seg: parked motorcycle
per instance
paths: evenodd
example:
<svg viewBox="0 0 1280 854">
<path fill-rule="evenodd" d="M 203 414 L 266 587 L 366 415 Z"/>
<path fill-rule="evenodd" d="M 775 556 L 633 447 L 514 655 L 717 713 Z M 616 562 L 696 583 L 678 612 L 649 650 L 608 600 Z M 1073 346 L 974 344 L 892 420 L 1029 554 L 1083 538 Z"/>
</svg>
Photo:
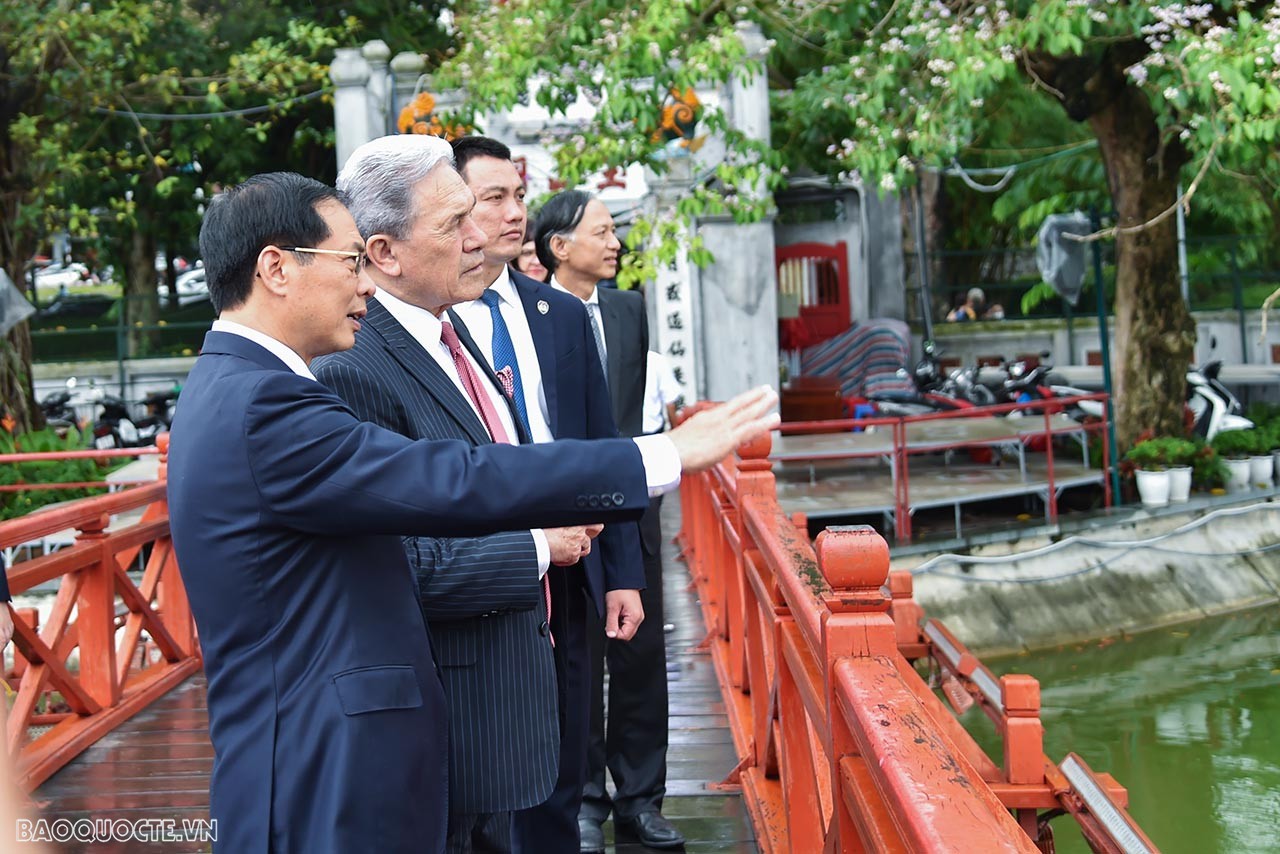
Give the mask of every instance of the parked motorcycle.
<svg viewBox="0 0 1280 854">
<path fill-rule="evenodd" d="M 91 399 L 102 408 L 95 421 L 93 431 L 95 448 L 102 449 L 136 447 L 141 444 L 139 432 L 123 399 L 95 387 L 91 390 Z"/>
<path fill-rule="evenodd" d="M 980 367 L 959 368 L 947 374 L 942 373 L 938 357 L 939 352 L 934 342 L 926 341 L 923 350 L 923 357 L 911 373 L 902 368 L 897 373 L 904 378 L 910 376 L 915 386 L 915 391 L 899 392 L 883 392 L 870 395 L 868 399 L 882 415 L 903 417 L 989 405 L 997 401 L 988 387 L 978 381 Z"/>
<path fill-rule="evenodd" d="M 1221 431 L 1249 429 L 1254 426 L 1253 422 L 1242 415 L 1243 409 L 1239 401 L 1218 378 L 1222 367 L 1222 360 L 1213 360 L 1187 371 L 1187 405 L 1193 416 L 1192 432 L 1208 441 Z"/>
<path fill-rule="evenodd" d="M 176 384 L 172 389 L 148 392 L 141 402 L 146 414 L 137 421 L 140 445 L 154 444 L 157 434 L 168 431 L 172 423 L 173 409 L 180 392 L 180 387 Z"/>
</svg>

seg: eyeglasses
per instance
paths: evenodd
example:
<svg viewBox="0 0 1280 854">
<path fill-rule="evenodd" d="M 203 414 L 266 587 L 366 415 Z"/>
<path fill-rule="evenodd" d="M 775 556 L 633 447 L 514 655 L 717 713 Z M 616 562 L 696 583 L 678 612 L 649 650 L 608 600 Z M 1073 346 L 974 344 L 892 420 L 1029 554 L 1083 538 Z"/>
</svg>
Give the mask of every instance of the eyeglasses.
<svg viewBox="0 0 1280 854">
<path fill-rule="evenodd" d="M 279 246 L 283 250 L 300 253 L 338 256 L 353 259 L 355 263 L 354 274 L 357 275 L 366 268 L 368 261 L 367 253 L 363 251 L 355 251 L 317 248 L 289 246 Z"/>
</svg>

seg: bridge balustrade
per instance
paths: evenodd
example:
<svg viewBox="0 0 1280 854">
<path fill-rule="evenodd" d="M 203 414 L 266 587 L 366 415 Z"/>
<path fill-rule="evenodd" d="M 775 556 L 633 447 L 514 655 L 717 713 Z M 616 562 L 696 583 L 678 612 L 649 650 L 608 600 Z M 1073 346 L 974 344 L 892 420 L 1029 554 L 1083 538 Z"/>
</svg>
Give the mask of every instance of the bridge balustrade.
<svg viewBox="0 0 1280 854">
<path fill-rule="evenodd" d="M 9 591 L 16 596 L 55 579 L 59 580 L 51 611 L 41 626 L 33 609 L 14 609 L 13 662 L 3 675 L 12 698 L 5 723 L 5 745 L 21 788 L 31 791 L 88 746 L 201 668 L 194 623 L 171 544 L 163 465 L 157 482 L 98 497 L 88 498 L 0 523 L 0 548 L 16 547 L 71 528 L 78 532 L 72 546 L 15 564 L 8 572 Z M 108 531 L 111 516 L 141 509 L 139 521 Z M 137 581 L 128 572 L 142 554 L 146 562 Z M 167 436 L 160 437 L 162 454 L 167 446 Z"/>
<path fill-rule="evenodd" d="M 1051 817 L 1071 813 L 1096 851 L 1157 851 L 1125 811 L 1127 792 L 1106 774 L 1095 774 L 1074 754 L 1057 766 L 1043 753 L 1038 682 L 1029 676 L 1007 675 L 998 679 L 937 621 L 927 621 L 913 597 L 910 573 L 890 572 L 887 543 L 869 527 L 828 528 L 811 546 L 804 525 L 796 526 L 778 506 L 768 437 L 750 444 L 709 472 L 685 477 L 681 485 L 683 523 L 679 539 L 697 586 L 709 633 L 705 644 L 711 648 L 740 762 L 721 786 L 740 785 L 763 852 L 942 852 L 1053 851 Z M 927 667 L 957 713 L 977 703 L 993 720 L 1003 742 L 1002 763 L 989 758 L 921 675 L 915 662 Z"/>
</svg>

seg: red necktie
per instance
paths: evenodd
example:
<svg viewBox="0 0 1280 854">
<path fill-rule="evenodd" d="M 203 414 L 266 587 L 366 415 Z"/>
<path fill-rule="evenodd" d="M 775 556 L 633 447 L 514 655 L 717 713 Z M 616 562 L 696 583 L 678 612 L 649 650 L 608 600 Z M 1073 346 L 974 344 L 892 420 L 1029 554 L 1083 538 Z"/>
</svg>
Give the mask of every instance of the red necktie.
<svg viewBox="0 0 1280 854">
<path fill-rule="evenodd" d="M 469 398 L 478 411 L 491 437 L 495 443 L 515 444 L 508 435 L 489 396 L 483 387 L 482 382 L 463 350 L 460 340 L 450 322 L 443 321 L 441 331 L 441 340 L 449 349 L 456 369 Z M 544 575 L 542 579 L 548 626 L 551 618 L 551 599 L 548 579 Z M 554 647 L 554 637 L 550 639 Z"/>
</svg>

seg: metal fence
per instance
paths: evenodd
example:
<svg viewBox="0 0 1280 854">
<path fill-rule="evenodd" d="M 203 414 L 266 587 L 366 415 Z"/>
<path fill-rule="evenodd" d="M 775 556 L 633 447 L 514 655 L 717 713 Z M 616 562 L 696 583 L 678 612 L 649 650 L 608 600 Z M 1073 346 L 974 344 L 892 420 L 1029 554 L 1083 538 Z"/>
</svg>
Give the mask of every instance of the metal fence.
<svg viewBox="0 0 1280 854">
<path fill-rule="evenodd" d="M 1023 299 L 1029 294 L 1046 291 L 1036 266 L 1034 245 L 930 252 L 931 316 L 936 321 L 943 321 L 950 311 L 963 302 L 968 289 L 978 287 L 984 291 L 987 305 L 1000 304 L 1006 319 L 1071 319 L 1073 315 L 1094 315 L 1097 284 L 1092 273 L 1087 273 L 1082 294 L 1075 308 L 1056 295 L 1048 294 L 1039 299 Z M 1187 238 L 1185 245 L 1187 268 L 1183 288 L 1192 311 L 1233 310 L 1240 313 L 1243 325 L 1245 312 L 1258 309 L 1267 296 L 1280 286 L 1280 269 L 1276 268 L 1273 238 L 1263 235 L 1229 235 Z M 1104 299 L 1108 312 L 1112 311 L 1115 277 L 1114 242 L 1101 243 Z M 922 322 L 918 274 L 907 288 L 909 320 Z"/>
</svg>

